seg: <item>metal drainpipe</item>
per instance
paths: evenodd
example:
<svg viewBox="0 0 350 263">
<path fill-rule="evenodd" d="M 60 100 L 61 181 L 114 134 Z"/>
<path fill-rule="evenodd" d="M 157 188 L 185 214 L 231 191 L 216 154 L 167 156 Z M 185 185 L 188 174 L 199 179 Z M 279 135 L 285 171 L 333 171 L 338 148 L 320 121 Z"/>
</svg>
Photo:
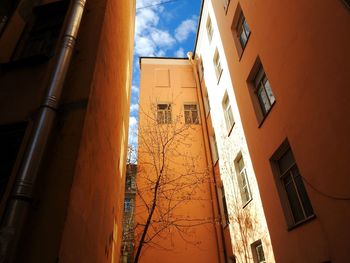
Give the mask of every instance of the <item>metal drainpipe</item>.
<svg viewBox="0 0 350 263">
<path fill-rule="evenodd" d="M 13 262 L 17 251 L 23 227 L 29 211 L 33 197 L 34 190 L 38 180 L 37 179 L 39 168 L 44 155 L 46 146 L 54 123 L 65 79 L 72 55 L 76 40 L 85 5 L 86 0 L 74 0 L 71 7 L 66 29 L 62 39 L 62 46 L 59 52 L 57 62 L 54 67 L 45 97 L 39 111 L 37 120 L 33 129 L 29 143 L 13 188 L 11 196 L 5 211 L 0 230 L 0 262 Z"/>
<path fill-rule="evenodd" d="M 206 149 L 205 153 L 207 164 L 210 165 L 212 172 L 214 181 L 215 197 L 220 217 L 220 220 L 222 216 L 219 207 L 218 193 L 216 187 L 216 181 L 214 168 L 212 165 L 212 158 L 209 143 L 205 138 L 205 137 L 209 138 L 209 134 L 207 128 L 207 123 L 205 117 L 204 106 L 203 98 L 202 96 L 201 85 L 199 80 L 197 68 L 196 69 L 197 64 L 197 60 L 193 56 L 192 52 L 188 52 L 187 55 L 190 62 L 192 66 L 196 84 L 197 86 L 197 98 L 200 105 L 200 116 L 204 116 L 204 117 L 201 117 L 202 125 L 202 132 L 204 145 Z M 217 242 L 219 262 L 221 261 L 220 250 L 220 246 L 218 236 L 221 236 L 221 240 L 223 248 L 224 258 L 224 262 L 227 262 L 227 254 L 223 230 L 220 223 L 220 234 L 219 234 L 215 225 L 215 231 L 217 238 Z M 215 214 L 214 201 L 212 200 L 212 209 L 214 216 Z M 210 189 L 211 199 L 213 198 L 212 188 Z M 208 150 L 209 156 L 207 153 Z"/>
</svg>

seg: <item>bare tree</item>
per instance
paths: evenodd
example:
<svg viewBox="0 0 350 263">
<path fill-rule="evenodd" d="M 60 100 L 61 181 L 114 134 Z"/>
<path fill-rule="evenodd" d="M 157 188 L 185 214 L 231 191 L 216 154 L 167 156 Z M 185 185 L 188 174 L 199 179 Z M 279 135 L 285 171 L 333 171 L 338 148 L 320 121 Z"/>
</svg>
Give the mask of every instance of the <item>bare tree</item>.
<svg viewBox="0 0 350 263">
<path fill-rule="evenodd" d="M 134 262 L 138 262 L 142 250 L 146 247 L 154 247 L 164 249 L 172 249 L 165 246 L 163 241 L 168 239 L 170 233 L 176 231 L 183 240 L 194 245 L 200 245 L 200 240 L 195 239 L 195 228 L 213 222 L 213 218 L 197 218 L 183 208 L 188 204 L 192 202 L 199 202 L 203 201 L 201 193 L 205 187 L 208 187 L 208 168 L 200 169 L 198 164 L 201 157 L 193 155 L 192 143 L 195 139 L 193 129 L 191 125 L 183 123 L 183 116 L 177 116 L 171 119 L 166 112 L 157 115 L 157 109 L 153 108 L 149 114 L 141 110 L 141 123 L 139 129 L 138 173 L 137 178 L 137 198 L 139 201 L 136 208 L 136 213 L 139 218 L 135 231 L 138 242 Z"/>
</svg>

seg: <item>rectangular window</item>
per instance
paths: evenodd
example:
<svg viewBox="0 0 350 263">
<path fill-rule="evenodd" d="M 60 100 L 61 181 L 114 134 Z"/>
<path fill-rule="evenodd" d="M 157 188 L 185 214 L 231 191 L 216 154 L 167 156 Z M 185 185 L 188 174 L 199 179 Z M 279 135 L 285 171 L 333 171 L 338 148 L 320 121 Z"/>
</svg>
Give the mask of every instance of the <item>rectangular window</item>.
<svg viewBox="0 0 350 263">
<path fill-rule="evenodd" d="M 275 100 L 274 94 L 273 94 L 270 83 L 266 75 L 262 66 L 261 65 L 254 80 L 255 92 L 257 97 L 260 104 L 261 109 L 264 116 L 269 112 Z"/>
<path fill-rule="evenodd" d="M 287 140 L 283 144 L 276 152 L 272 158 L 272 163 L 276 169 L 276 178 L 278 185 L 282 203 L 287 219 L 289 226 L 292 226 L 313 217 L 314 215 L 313 209 L 304 185 L 302 177 L 300 173 L 297 165 L 292 151 Z M 284 199 L 288 203 L 286 204 L 284 203 Z"/>
<path fill-rule="evenodd" d="M 252 199 L 251 192 L 249 184 L 248 179 L 246 168 L 243 159 L 242 155 L 236 162 L 236 166 L 238 171 L 238 184 L 240 191 L 242 203 L 243 207 L 245 205 Z"/>
<path fill-rule="evenodd" d="M 157 120 L 158 124 L 170 124 L 171 122 L 171 104 L 158 104 L 157 107 Z"/>
<path fill-rule="evenodd" d="M 211 147 L 213 162 L 213 164 L 215 164 L 219 158 L 217 144 L 216 138 L 215 134 L 212 134 L 211 138 L 210 136 Z"/>
<path fill-rule="evenodd" d="M 263 248 L 261 240 L 258 240 L 251 245 L 253 257 L 255 263 L 264 263 L 266 262 Z"/>
<path fill-rule="evenodd" d="M 213 34 L 213 29 L 211 19 L 209 15 L 207 20 L 206 27 L 206 28 L 209 41 L 210 42 L 211 42 Z"/>
<path fill-rule="evenodd" d="M 221 190 L 222 206 L 223 206 L 222 208 L 223 212 L 222 210 L 223 215 L 222 222 L 224 226 L 228 225 L 230 223 L 229 218 L 228 210 L 227 205 L 225 193 L 224 188 L 225 187 L 221 186 Z"/>
<path fill-rule="evenodd" d="M 219 81 L 222 72 L 222 68 L 221 64 L 220 57 L 218 50 L 216 48 L 216 51 L 215 51 L 213 60 L 216 76 Z"/>
<path fill-rule="evenodd" d="M 185 123 L 188 124 L 199 124 L 199 118 L 197 106 L 196 104 L 186 104 L 184 105 L 184 109 Z"/>
<path fill-rule="evenodd" d="M 204 103 L 205 113 L 207 117 L 208 115 L 209 114 L 211 109 L 210 106 L 209 97 L 207 91 L 205 90 L 203 97 Z"/>
<path fill-rule="evenodd" d="M 247 22 L 242 12 L 238 21 L 236 29 L 237 35 L 239 39 L 242 49 L 244 49 L 247 43 L 251 32 Z"/>
<path fill-rule="evenodd" d="M 230 132 L 235 122 L 234 121 L 233 113 L 232 110 L 229 98 L 228 97 L 227 92 L 224 97 L 224 99 L 222 105 L 224 113 L 226 125 L 228 132 Z"/>
<path fill-rule="evenodd" d="M 238 4 L 235 12 L 232 24 L 231 29 L 233 36 L 239 59 L 241 57 L 246 46 L 248 42 L 251 32 L 251 30 L 239 4 Z"/>
</svg>

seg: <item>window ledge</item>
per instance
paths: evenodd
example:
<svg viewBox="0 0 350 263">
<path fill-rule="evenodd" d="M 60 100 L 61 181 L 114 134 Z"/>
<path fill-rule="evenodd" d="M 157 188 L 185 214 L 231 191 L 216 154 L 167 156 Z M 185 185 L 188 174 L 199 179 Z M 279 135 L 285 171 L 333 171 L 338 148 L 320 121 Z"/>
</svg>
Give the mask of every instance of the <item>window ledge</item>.
<svg viewBox="0 0 350 263">
<path fill-rule="evenodd" d="M 292 231 L 292 230 L 301 226 L 301 225 L 305 225 L 304 224 L 309 222 L 316 218 L 316 216 L 314 213 L 313 215 L 293 225 L 288 227 L 288 231 Z"/>
<path fill-rule="evenodd" d="M 246 208 L 252 201 L 254 199 L 252 198 L 246 202 L 242 207 L 242 209 Z"/>
<path fill-rule="evenodd" d="M 228 131 L 228 136 L 227 134 L 228 138 L 230 136 L 234 126 L 235 126 L 235 121 L 231 126 L 231 127 Z"/>
<path fill-rule="evenodd" d="M 271 108 L 269 110 L 260 121 L 258 127 L 259 128 L 263 127 L 262 126 L 265 121 L 265 120 L 272 110 L 275 104 L 276 104 L 276 100 L 271 106 Z"/>
<path fill-rule="evenodd" d="M 217 78 L 217 86 L 219 84 L 223 71 L 223 69 L 222 69 L 218 77 Z"/>
</svg>

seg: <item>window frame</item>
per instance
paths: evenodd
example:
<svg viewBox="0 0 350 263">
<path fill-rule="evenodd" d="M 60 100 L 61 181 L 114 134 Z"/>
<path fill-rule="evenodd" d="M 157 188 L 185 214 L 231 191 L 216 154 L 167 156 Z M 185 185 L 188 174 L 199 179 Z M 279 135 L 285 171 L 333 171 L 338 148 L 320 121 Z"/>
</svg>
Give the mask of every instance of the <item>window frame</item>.
<svg viewBox="0 0 350 263">
<path fill-rule="evenodd" d="M 254 263 L 267 263 L 266 258 L 262 242 L 260 239 L 251 244 L 251 247 L 253 258 Z M 258 247 L 261 247 L 264 259 L 260 259 L 260 253 L 258 251 Z"/>
<path fill-rule="evenodd" d="M 240 61 L 246 48 L 250 38 L 252 31 L 247 20 L 241 7 L 239 3 L 236 9 L 234 15 L 231 27 L 231 30 L 234 41 L 236 48 L 239 62 Z M 246 38 L 246 39 L 242 44 L 242 40 L 241 35 L 243 31 Z"/>
<path fill-rule="evenodd" d="M 221 61 L 220 55 L 218 49 L 216 48 L 214 53 L 213 60 L 214 69 L 216 74 L 217 80 L 218 84 L 219 83 L 223 70 L 222 66 Z"/>
<path fill-rule="evenodd" d="M 247 206 L 253 198 L 252 193 L 250 186 L 248 175 L 246 168 L 246 163 L 245 165 L 244 159 L 242 154 L 241 154 L 236 158 L 235 162 L 236 172 L 237 175 L 236 178 L 238 185 L 239 189 L 243 208 Z M 249 198 L 246 200 L 244 200 L 244 190 L 246 187 Z M 241 170 L 239 162 L 242 161 L 243 165 L 243 167 Z M 243 183 L 243 178 L 246 183 L 244 184 L 246 185 L 241 184 Z"/>
<path fill-rule="evenodd" d="M 199 125 L 200 123 L 199 108 L 197 104 L 195 103 L 184 103 L 183 107 L 184 113 L 184 120 L 185 124 L 194 125 Z M 197 114 L 197 121 L 193 120 L 193 113 L 196 112 Z M 195 110 L 190 108 L 191 109 L 186 109 L 186 106 L 195 106 Z M 186 117 L 186 112 L 189 112 L 190 122 L 188 122 L 188 119 Z"/>
<path fill-rule="evenodd" d="M 210 16 L 209 13 L 207 18 L 206 25 L 206 29 L 209 42 L 209 44 L 212 42 L 214 30 L 212 23 L 212 21 Z"/>
<path fill-rule="evenodd" d="M 170 103 L 157 103 L 157 124 L 171 124 L 172 122 L 172 104 Z M 165 109 L 159 109 L 160 104 L 161 105 L 167 105 L 167 108 Z M 160 121 L 160 113 L 162 113 L 163 114 L 162 121 Z"/>
<path fill-rule="evenodd" d="M 222 103 L 222 109 L 223 107 L 225 121 L 228 134 L 230 134 L 235 124 L 235 119 L 234 119 L 232 107 L 231 102 L 227 93 L 226 91 Z"/>
<path fill-rule="evenodd" d="M 316 217 L 308 192 L 304 184 L 303 179 L 300 172 L 295 159 L 293 151 L 287 138 L 276 151 L 270 159 L 270 163 L 275 180 L 277 188 L 280 198 L 281 205 L 283 209 L 288 229 L 291 230 L 300 225 Z M 302 209 L 302 211 L 304 218 L 297 221 L 293 212 L 293 209 L 291 204 L 293 200 L 291 201 L 286 188 L 285 182 L 283 182 L 284 178 L 288 175 L 285 175 L 293 169 L 293 168 L 297 168 L 298 174 L 296 177 L 300 177 L 299 185 L 295 182 L 295 178 L 291 175 L 293 182 L 294 189 L 297 195 L 297 200 L 299 205 Z M 278 162 L 285 156 L 289 150 L 293 159 L 293 164 L 288 167 L 285 172 L 281 174 Z M 309 205 L 311 209 L 311 214 L 307 215 L 305 211 L 305 205 Z M 301 190 L 305 196 L 308 203 L 310 204 L 304 204 L 301 196 Z"/>
</svg>

